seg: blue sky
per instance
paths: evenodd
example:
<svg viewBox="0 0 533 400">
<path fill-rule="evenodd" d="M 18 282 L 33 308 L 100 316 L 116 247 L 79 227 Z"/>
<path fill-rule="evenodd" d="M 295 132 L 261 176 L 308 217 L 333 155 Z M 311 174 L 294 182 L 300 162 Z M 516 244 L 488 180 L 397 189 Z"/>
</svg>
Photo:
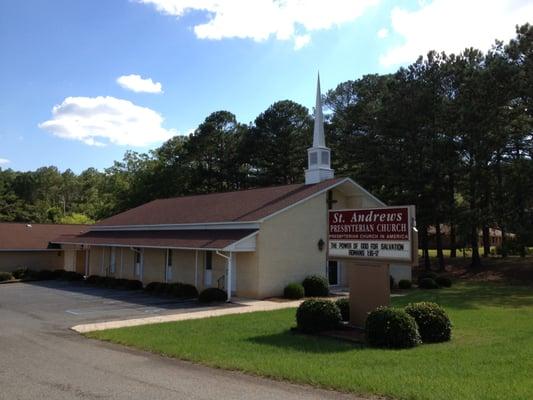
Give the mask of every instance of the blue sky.
<svg viewBox="0 0 533 400">
<path fill-rule="evenodd" d="M 121 158 L 126 150 L 147 151 L 174 134 L 184 134 L 195 128 L 211 112 L 223 109 L 235 112 L 239 121 L 247 123 L 277 100 L 290 99 L 312 108 L 317 73 L 320 69 L 323 92 L 339 83 L 369 73 L 381 73 L 393 71 L 430 49 L 458 51 L 469 45 L 487 49 L 495 38 L 507 39 L 513 36 L 514 25 L 526 22 L 523 15 L 533 15 L 531 1 L 514 0 L 489 2 L 449 0 L 417 1 L 365 0 L 156 0 L 2 0 L 0 6 L 0 167 L 28 171 L 48 164 L 79 172 L 87 167 L 105 168 Z"/>
</svg>

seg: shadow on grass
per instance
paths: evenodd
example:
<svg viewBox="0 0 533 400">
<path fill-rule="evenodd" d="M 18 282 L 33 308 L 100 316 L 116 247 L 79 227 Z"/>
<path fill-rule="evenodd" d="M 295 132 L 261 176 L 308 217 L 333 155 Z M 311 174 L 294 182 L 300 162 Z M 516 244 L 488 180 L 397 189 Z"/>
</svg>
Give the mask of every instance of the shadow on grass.
<svg viewBox="0 0 533 400">
<path fill-rule="evenodd" d="M 522 286 L 499 283 L 494 283 L 484 282 L 482 283 L 473 283 L 459 284 L 451 288 L 434 290 L 413 289 L 407 296 L 394 298 L 393 305 L 398 306 L 405 306 L 408 302 L 429 301 L 435 302 L 443 306 L 458 309 L 477 309 L 483 307 L 497 307 L 510 308 L 533 307 L 533 288 L 530 286 Z"/>
<path fill-rule="evenodd" d="M 312 335 L 302 334 L 291 330 L 287 330 L 280 333 L 253 337 L 247 339 L 246 341 L 256 344 L 276 347 L 298 352 L 307 353 L 323 354 L 342 353 L 356 349 L 361 349 L 365 348 L 363 345 L 335 339 Z"/>
</svg>

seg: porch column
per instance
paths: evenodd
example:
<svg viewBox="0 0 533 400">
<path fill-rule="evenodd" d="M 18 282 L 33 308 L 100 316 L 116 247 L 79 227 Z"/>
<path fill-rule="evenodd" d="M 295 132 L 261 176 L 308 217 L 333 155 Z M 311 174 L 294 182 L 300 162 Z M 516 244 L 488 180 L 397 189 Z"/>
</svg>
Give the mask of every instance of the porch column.
<svg viewBox="0 0 533 400">
<path fill-rule="evenodd" d="M 227 302 L 231 302 L 232 284 L 232 273 L 233 257 L 233 253 L 229 251 L 229 255 L 227 259 L 227 269 L 226 278 L 227 298 Z"/>
<path fill-rule="evenodd" d="M 89 276 L 89 261 L 90 247 L 86 247 L 85 250 L 85 276 Z"/>
</svg>

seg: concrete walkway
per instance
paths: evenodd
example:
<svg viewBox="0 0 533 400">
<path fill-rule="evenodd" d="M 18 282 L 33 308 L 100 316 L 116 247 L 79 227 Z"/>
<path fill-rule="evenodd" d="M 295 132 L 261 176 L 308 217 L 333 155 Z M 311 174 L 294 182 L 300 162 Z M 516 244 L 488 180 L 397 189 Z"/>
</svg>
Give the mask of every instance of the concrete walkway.
<svg viewBox="0 0 533 400">
<path fill-rule="evenodd" d="M 232 302 L 226 304 L 213 307 L 203 307 L 195 309 L 188 309 L 182 312 L 176 314 L 155 316 L 131 319 L 85 324 L 73 326 L 71 329 L 79 333 L 85 333 L 95 331 L 117 328 L 144 325 L 158 323 L 180 321 L 198 319 L 228 315 L 248 313 L 260 311 L 270 311 L 282 309 L 298 307 L 303 300 L 289 301 L 273 301 L 233 298 Z"/>
</svg>

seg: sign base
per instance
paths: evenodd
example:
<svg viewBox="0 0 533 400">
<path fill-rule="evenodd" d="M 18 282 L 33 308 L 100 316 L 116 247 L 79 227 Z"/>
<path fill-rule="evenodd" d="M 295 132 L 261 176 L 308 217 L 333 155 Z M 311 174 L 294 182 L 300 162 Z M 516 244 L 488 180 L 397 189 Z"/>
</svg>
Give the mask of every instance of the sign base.
<svg viewBox="0 0 533 400">
<path fill-rule="evenodd" d="M 346 260 L 348 272 L 350 295 L 349 293 L 350 311 L 350 324 L 354 326 L 363 328 L 365 325 L 367 314 L 380 306 L 388 306 L 390 302 L 390 285 L 389 264 L 381 263 L 372 264 L 374 263 L 363 264 L 360 262 L 350 262 Z"/>
</svg>

